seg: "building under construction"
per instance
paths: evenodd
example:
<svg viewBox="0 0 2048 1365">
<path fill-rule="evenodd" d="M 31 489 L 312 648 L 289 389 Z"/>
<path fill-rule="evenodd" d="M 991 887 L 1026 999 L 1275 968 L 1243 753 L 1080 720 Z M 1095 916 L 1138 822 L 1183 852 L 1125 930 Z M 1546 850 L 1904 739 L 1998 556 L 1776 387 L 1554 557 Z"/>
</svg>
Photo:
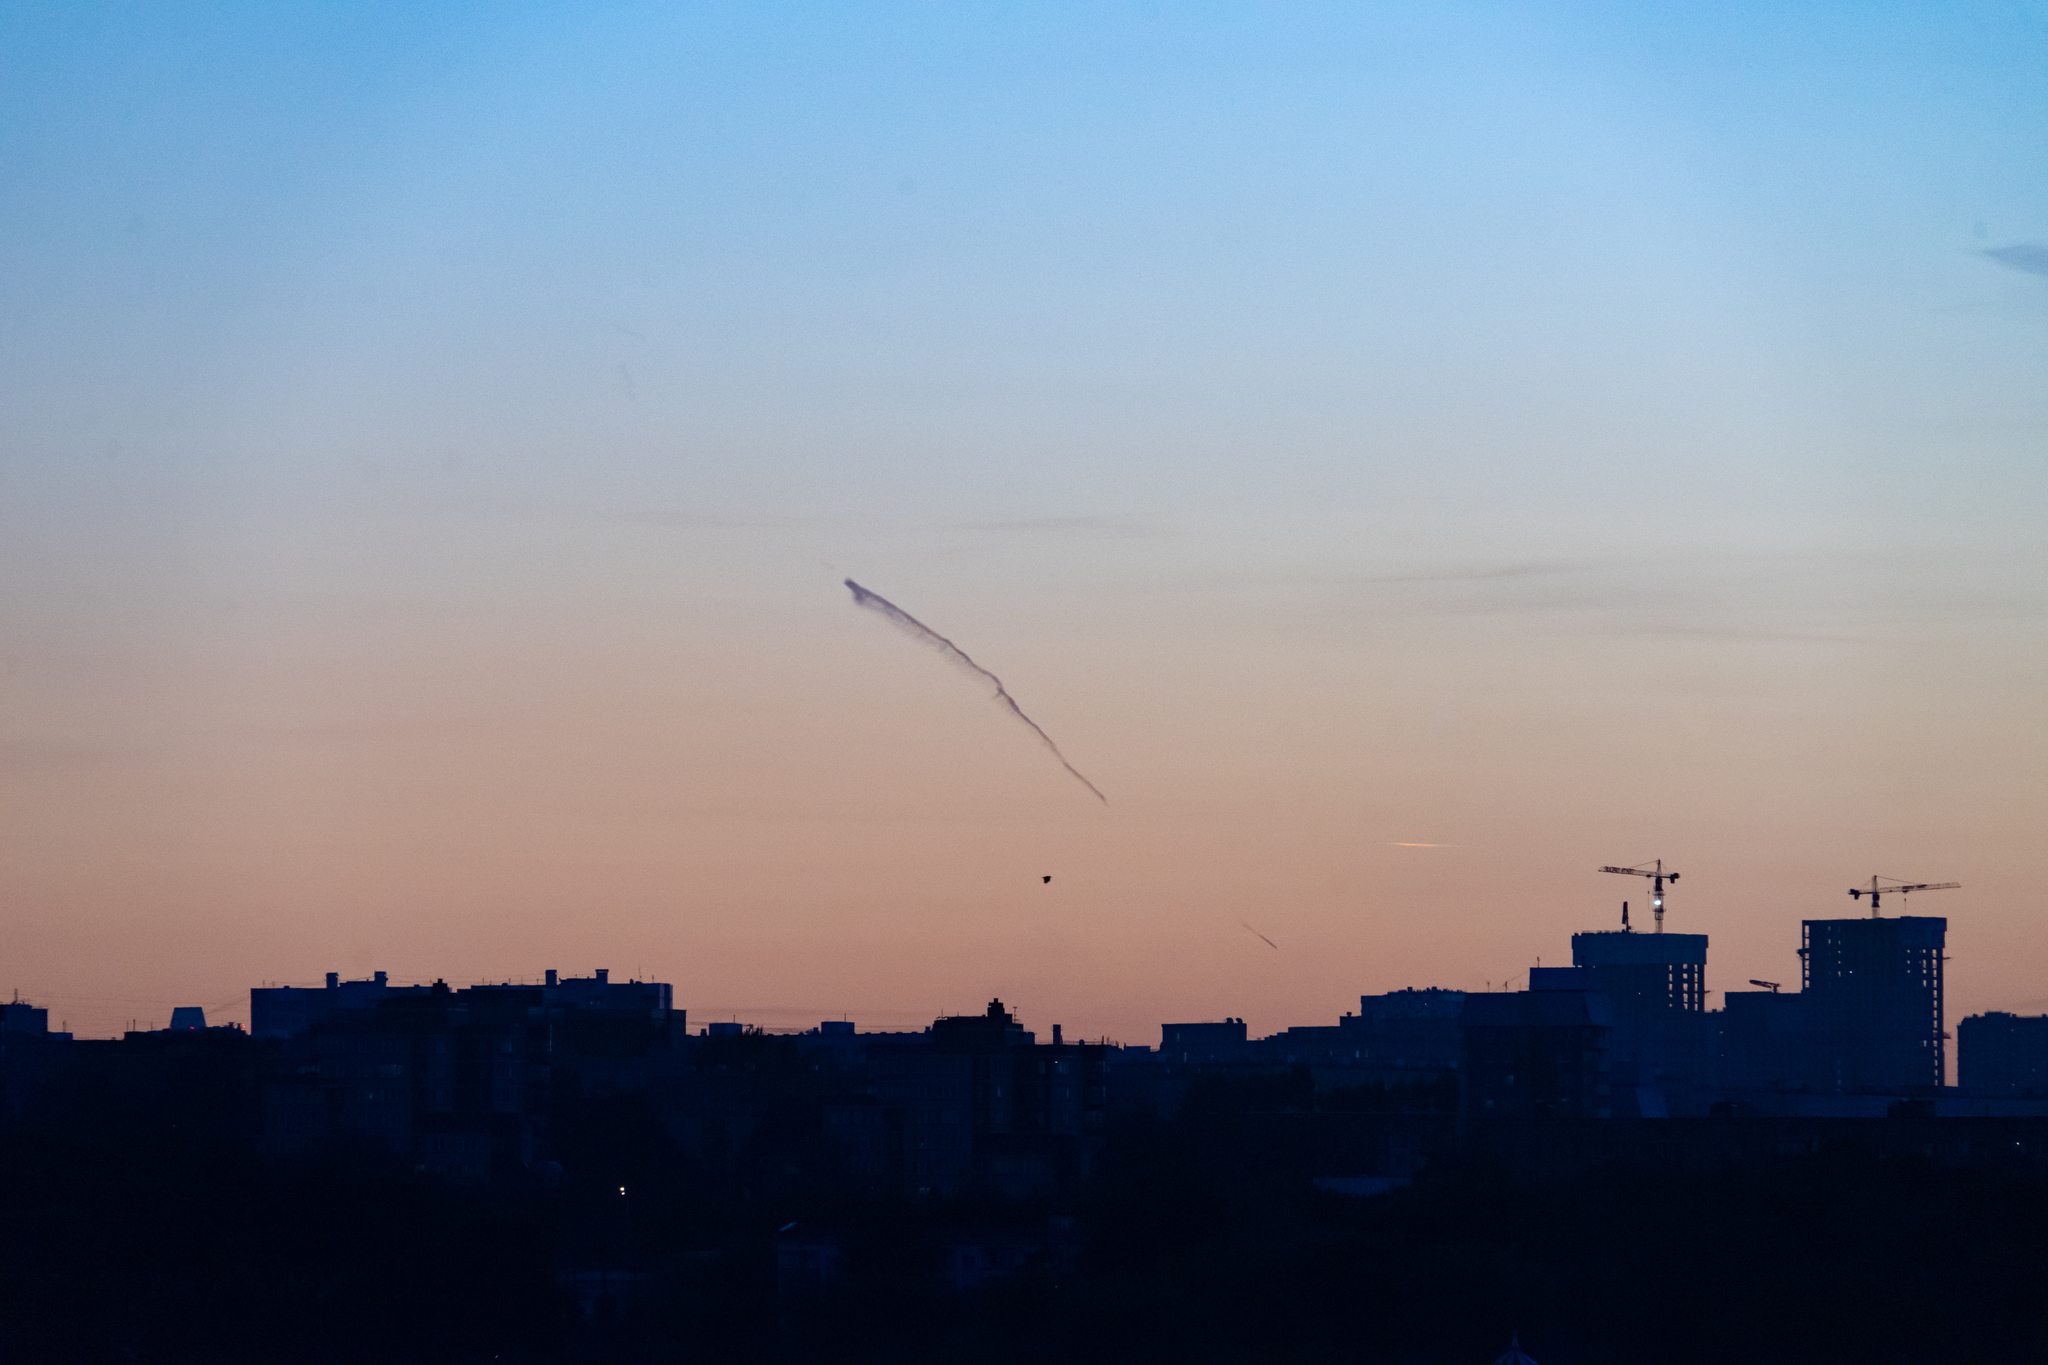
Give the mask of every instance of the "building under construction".
<svg viewBox="0 0 2048 1365">
<path fill-rule="evenodd" d="M 1946 919 L 1937 917 L 1870 918 L 1804 921 L 1801 947 L 1803 1024 L 1811 1040 L 1814 1076 L 1826 1090 L 1845 1091 L 1939 1087 L 1945 1083 L 1943 967 Z"/>
<path fill-rule="evenodd" d="M 1623 931 L 1578 933 L 1572 936 L 1573 965 L 1587 971 L 1591 987 L 1607 994 L 1619 1018 L 1627 1019 L 1634 1015 L 1659 1015 L 1669 1010 L 1699 1013 L 1705 1009 L 1705 970 L 1708 936 L 1703 934 L 1638 933 Z"/>
<path fill-rule="evenodd" d="M 1572 970 L 1543 972 L 1547 994 L 1576 989 L 1602 1002 L 1585 1025 L 1599 1034 L 1599 1101 L 1577 1109 L 1648 1118 L 1727 1112 L 1786 1112 L 1815 1106 L 1936 1095 L 1945 1086 L 1944 973 L 1945 918 L 1879 916 L 1880 897 L 1953 888 L 1955 883 L 1894 883 L 1879 877 L 1849 894 L 1870 899 L 1871 918 L 1804 920 L 1801 939 L 1802 978 L 1796 991 L 1754 980 L 1755 991 L 1725 991 L 1723 1010 L 1707 1011 L 1706 934 L 1664 934 L 1665 887 L 1679 878 L 1660 861 L 1639 867 L 1604 867 L 1601 871 L 1651 879 L 1657 932 L 1585 932 L 1572 935 Z M 1559 1002 L 1530 1000 L 1519 1006 L 1466 1002 L 1464 1041 L 1469 1059 L 1481 1043 L 1506 1058 L 1513 1049 L 1476 1026 L 1499 1030 L 1535 1028 L 1513 1010 L 1559 1009 Z M 2029 1091 L 2040 1083 L 2024 1065 L 1992 1082 L 2005 1033 L 1982 1023 L 1976 1029 L 1982 1089 L 2004 1095 Z"/>
<path fill-rule="evenodd" d="M 1609 1050 L 1610 1080 L 1617 1096 L 1617 1110 L 1654 1118 L 1694 1109 L 1696 1092 L 1708 1081 L 1713 1057 L 1711 1022 L 1706 1012 L 1705 969 L 1709 937 L 1702 934 L 1639 933 L 1624 931 L 1575 933 L 1572 938 L 1573 961 L 1588 989 L 1603 994 L 1610 1003 L 1616 1027 Z"/>
</svg>

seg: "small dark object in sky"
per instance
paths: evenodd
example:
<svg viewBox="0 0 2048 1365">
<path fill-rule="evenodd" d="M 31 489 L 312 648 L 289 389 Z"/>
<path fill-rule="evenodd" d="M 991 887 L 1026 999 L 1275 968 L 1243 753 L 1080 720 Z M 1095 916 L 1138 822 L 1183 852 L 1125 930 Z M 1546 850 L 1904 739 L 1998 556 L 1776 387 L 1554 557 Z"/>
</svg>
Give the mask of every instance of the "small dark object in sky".
<svg viewBox="0 0 2048 1365">
<path fill-rule="evenodd" d="M 1268 946 L 1277 950 L 1277 944 L 1255 929 L 1246 922 L 1241 920 L 1241 925 L 1265 942 Z"/>
<path fill-rule="evenodd" d="M 1049 883 L 1052 879 L 1050 875 L 1045 875 L 1042 879 L 1044 883 Z"/>
<path fill-rule="evenodd" d="M 848 578 L 843 581 L 858 606 L 878 612 L 921 641 L 937 649 L 950 660 L 985 679 L 994 686 L 996 700 L 1033 731 L 1067 771 L 1106 805 L 1106 796 L 1068 762 L 1050 736 L 1024 713 L 996 675 L 981 666 L 956 645 L 886 599 L 870 591 Z"/>
</svg>

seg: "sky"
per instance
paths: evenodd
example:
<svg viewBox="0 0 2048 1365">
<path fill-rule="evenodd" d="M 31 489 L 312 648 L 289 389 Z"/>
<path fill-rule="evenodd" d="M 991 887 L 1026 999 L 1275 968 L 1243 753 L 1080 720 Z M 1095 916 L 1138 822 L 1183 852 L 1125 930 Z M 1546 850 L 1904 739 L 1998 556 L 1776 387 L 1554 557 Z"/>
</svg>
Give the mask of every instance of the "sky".
<svg viewBox="0 0 2048 1365">
<path fill-rule="evenodd" d="M 1242 1016 L 1255 1033 L 1334 1020 L 1365 994 L 1413 986 L 1498 989 L 1646 904 L 1648 885 L 1596 869 L 1660 858 L 1681 872 L 1667 927 L 1710 936 L 1709 992 L 1798 979 L 1800 920 L 1868 913 L 1844 893 L 1873 876 L 1963 883 L 1901 907 L 1949 918 L 1948 1014 L 2048 1011 L 2048 538 L 2048 4 L 1778 4 L 28 5 L 0 2 L 0 983 L 83 1036 L 166 1021 L 174 1004 L 245 1022 L 249 986 L 369 975 L 460 984 L 592 971 L 670 981 L 694 1021 L 910 1027 L 1002 997 L 1036 1031 L 1155 1044 L 1161 1022 Z M 989 668 L 1106 800 L 1096 800 L 978 680 L 854 603 L 852 577 Z"/>
</svg>

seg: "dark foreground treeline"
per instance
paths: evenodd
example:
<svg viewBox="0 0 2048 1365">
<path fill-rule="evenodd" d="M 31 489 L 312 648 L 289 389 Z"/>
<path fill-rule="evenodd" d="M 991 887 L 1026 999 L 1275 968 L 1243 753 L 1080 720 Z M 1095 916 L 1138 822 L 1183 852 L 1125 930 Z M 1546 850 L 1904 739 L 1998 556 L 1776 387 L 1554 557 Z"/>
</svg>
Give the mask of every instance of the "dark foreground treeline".
<svg viewBox="0 0 2048 1365">
<path fill-rule="evenodd" d="M 692 1155 L 634 1098 L 594 1100 L 563 1116 L 556 1137 L 563 1173 L 471 1187 L 430 1180 L 366 1148 L 284 1163 L 259 1161 L 230 1095 L 170 1092 L 145 1103 L 80 1093 L 0 1137 L 0 1360 L 72 1362 L 808 1361 L 885 1362 L 1493 1361 L 1513 1333 L 1541 1365 L 1623 1362 L 1939 1362 L 2048 1360 L 2048 1182 L 2024 1164 L 1950 1168 L 1844 1145 L 1678 1173 L 1621 1162 L 1563 1179 L 1510 1181 L 1497 1167 L 1454 1158 L 1431 1161 L 1409 1188 L 1362 1200 L 1313 1189 L 1319 1154 L 1289 1126 L 1304 1108 L 1441 1114 L 1446 1096 L 1425 1091 L 1314 1096 L 1302 1080 L 1202 1086 L 1173 1121 L 1123 1114 L 1107 1134 L 1096 1179 L 1059 1205 L 935 1204 L 852 1195 L 800 1086 L 769 1106 L 739 1151 Z M 966 1235 L 1041 1237 L 1051 1221 L 1071 1231 L 1068 1248 L 973 1289 L 952 1288 L 945 1259 Z M 778 1242 L 814 1231 L 839 1249 L 836 1275 L 797 1282 L 778 1272 Z"/>
</svg>

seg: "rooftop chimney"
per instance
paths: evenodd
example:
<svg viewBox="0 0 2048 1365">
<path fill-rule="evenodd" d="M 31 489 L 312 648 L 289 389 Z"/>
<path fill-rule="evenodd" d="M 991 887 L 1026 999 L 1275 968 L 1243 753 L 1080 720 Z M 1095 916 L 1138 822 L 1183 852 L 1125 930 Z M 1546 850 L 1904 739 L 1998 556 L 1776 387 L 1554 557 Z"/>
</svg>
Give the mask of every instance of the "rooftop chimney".
<svg viewBox="0 0 2048 1365">
<path fill-rule="evenodd" d="M 549 987 L 554 987 L 558 985 L 558 974 L 556 969 L 547 969 L 545 976 L 545 984 Z"/>
<path fill-rule="evenodd" d="M 608 983 L 608 969 L 596 969 L 595 974 L 597 984 L 604 985 Z"/>
<path fill-rule="evenodd" d="M 339 976 L 338 972 L 329 972 L 325 974 L 325 986 L 327 990 L 334 990 L 338 988 L 339 980 Z"/>
<path fill-rule="evenodd" d="M 1063 1042 L 1061 1025 L 1055 1024 L 1053 1027 L 1053 1032 L 1052 1041 L 1055 1046 L 1060 1046 Z"/>
<path fill-rule="evenodd" d="M 379 988 L 384 988 L 387 983 L 387 974 L 381 970 L 374 973 L 374 985 Z"/>
</svg>

